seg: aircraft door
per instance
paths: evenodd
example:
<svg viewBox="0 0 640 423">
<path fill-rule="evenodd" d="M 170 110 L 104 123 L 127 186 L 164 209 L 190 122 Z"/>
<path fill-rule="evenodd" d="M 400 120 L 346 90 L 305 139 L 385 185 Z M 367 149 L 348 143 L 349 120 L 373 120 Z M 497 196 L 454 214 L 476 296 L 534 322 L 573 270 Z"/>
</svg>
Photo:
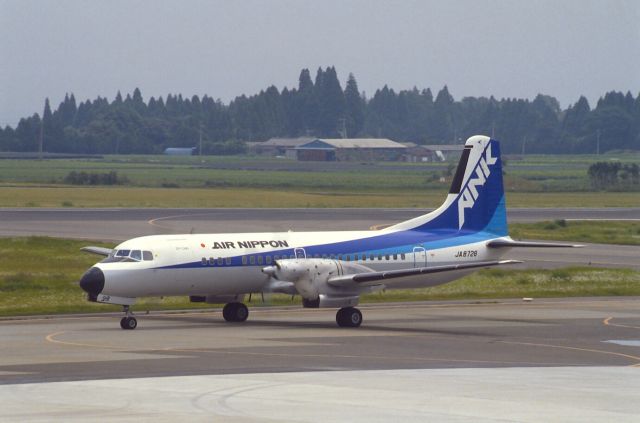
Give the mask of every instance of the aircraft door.
<svg viewBox="0 0 640 423">
<path fill-rule="evenodd" d="M 295 254 L 296 259 L 306 259 L 306 253 L 304 249 L 305 248 L 295 248 L 294 252 Z"/>
<path fill-rule="evenodd" d="M 418 246 L 413 248 L 414 262 L 414 267 L 426 267 L 427 265 L 427 257 L 426 250 L 424 247 Z"/>
</svg>

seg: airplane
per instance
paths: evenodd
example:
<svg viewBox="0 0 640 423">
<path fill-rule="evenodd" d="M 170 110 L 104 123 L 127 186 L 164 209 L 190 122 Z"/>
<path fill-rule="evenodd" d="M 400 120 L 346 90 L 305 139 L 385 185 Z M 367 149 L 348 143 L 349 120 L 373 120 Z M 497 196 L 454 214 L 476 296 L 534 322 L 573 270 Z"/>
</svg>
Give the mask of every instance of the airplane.
<svg viewBox="0 0 640 423">
<path fill-rule="evenodd" d="M 337 308 L 336 321 L 339 327 L 359 327 L 363 320 L 362 313 L 355 307 L 363 294 L 384 290 L 430 287 L 450 282 L 481 268 L 521 263 L 516 260 L 501 260 L 504 253 L 515 247 L 579 247 L 572 244 L 514 241 L 508 234 L 501 159 L 499 142 L 486 136 L 477 135 L 469 138 L 466 142 L 448 194 L 443 204 L 433 212 L 378 230 L 309 232 L 196 234 L 143 236 L 128 240 L 111 249 L 91 246 L 83 247 L 83 251 L 106 256 L 82 275 L 79 283 L 89 301 L 123 306 L 122 329 L 136 329 L 137 322 L 130 309 L 139 297 L 188 296 L 191 301 L 215 304 L 225 303 L 222 313 L 227 322 L 244 322 L 250 314 L 243 297 L 255 293 L 279 293 L 302 296 L 302 306 L 312 308 Z"/>
</svg>

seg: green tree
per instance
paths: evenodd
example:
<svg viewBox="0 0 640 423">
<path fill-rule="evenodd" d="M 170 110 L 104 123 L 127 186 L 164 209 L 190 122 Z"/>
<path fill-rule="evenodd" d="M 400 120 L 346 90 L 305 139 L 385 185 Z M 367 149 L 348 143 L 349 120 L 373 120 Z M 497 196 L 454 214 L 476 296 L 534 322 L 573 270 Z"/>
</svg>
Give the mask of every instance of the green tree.
<svg viewBox="0 0 640 423">
<path fill-rule="evenodd" d="M 345 114 L 347 134 L 348 137 L 354 137 L 362 131 L 364 123 L 364 111 L 365 105 L 363 100 L 360 95 L 355 77 L 350 72 L 344 92 L 345 106 Z"/>
</svg>

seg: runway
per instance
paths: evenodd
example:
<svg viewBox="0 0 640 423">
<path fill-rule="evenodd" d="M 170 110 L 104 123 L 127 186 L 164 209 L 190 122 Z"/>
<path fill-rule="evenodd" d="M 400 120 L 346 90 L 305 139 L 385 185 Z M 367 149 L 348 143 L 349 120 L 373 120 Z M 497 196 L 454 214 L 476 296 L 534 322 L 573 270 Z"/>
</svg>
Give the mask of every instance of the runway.
<svg viewBox="0 0 640 423">
<path fill-rule="evenodd" d="M 427 211 L 412 209 L 80 209 L 68 208 L 48 209 L 29 208 L 25 209 L 0 209 L 0 236 L 22 236 L 35 235 L 118 242 L 138 236 L 159 234 L 188 233 L 268 232 L 318 230 L 366 230 L 374 227 L 382 227 L 415 217 Z M 640 270 L 640 247 L 634 246 L 603 245 L 591 244 L 581 249 L 563 250 L 561 255 L 555 250 L 523 248 L 510 252 L 505 258 L 525 260 L 515 268 L 553 268 L 567 266 L 622 267 Z M 640 208 L 556 209 L 538 208 L 508 209 L 508 219 L 512 222 L 526 222 L 559 219 L 640 220 Z"/>
<path fill-rule="evenodd" d="M 203 209 L 156 209 L 152 208 L 132 209 L 23 208 L 0 208 L 0 236 L 21 236 L 36 235 L 95 240 L 120 241 L 138 236 L 173 233 L 192 233 L 263 232 L 329 230 L 365 230 L 375 227 L 381 227 L 413 218 L 431 210 L 407 209 L 357 209 L 353 208 L 335 209 L 260 209 L 245 208 Z M 530 222 L 559 219 L 636 220 L 640 220 L 640 207 L 634 208 L 569 208 L 565 209 L 531 208 L 508 209 L 508 222 Z"/>
<path fill-rule="evenodd" d="M 0 404 L 0 420 L 31 420 L 53 415 L 62 420 L 73 417 L 82 420 L 157 418 L 164 422 L 179 416 L 203 420 L 225 417 L 232 421 L 371 421 L 403 416 L 409 421 L 555 421 L 636 421 L 640 416 L 640 316 L 637 298 L 539 299 L 527 304 L 516 300 L 473 302 L 440 302 L 361 306 L 366 321 L 357 330 L 336 328 L 333 309 L 252 308 L 249 320 L 243 324 L 224 323 L 218 310 L 194 313 L 156 313 L 140 316 L 137 331 L 122 331 L 118 325 L 118 316 L 73 316 L 0 322 Z"/>
</svg>

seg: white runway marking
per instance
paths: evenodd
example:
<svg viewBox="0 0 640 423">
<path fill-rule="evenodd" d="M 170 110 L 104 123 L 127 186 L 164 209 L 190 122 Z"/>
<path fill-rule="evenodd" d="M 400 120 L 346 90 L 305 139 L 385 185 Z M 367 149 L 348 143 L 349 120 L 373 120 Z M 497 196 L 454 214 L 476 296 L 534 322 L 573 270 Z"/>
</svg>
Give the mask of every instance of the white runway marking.
<svg viewBox="0 0 640 423">
<path fill-rule="evenodd" d="M 640 347 L 640 340 L 606 340 L 608 341 L 603 341 L 603 342 L 626 346 Z"/>
</svg>

